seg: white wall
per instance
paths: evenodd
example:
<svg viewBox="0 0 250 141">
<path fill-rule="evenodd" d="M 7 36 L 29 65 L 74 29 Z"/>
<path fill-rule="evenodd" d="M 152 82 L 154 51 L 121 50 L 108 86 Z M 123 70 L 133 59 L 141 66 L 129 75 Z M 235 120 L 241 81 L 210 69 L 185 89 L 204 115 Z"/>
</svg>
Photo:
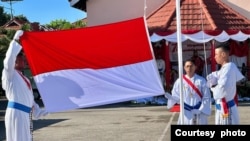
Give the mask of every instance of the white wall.
<svg viewBox="0 0 250 141">
<path fill-rule="evenodd" d="M 92 26 L 111 23 L 130 19 L 138 17 L 144 16 L 144 14 L 148 15 L 161 6 L 164 2 L 169 1 L 167 0 L 88 0 L 87 3 L 87 10 L 88 26 Z M 222 1 L 226 4 L 231 7 L 242 15 L 249 19 L 250 19 L 250 0 L 220 0 Z M 144 10 L 145 5 L 145 1 L 146 3 L 147 8 L 146 9 L 146 14 Z"/>
<path fill-rule="evenodd" d="M 88 1 L 87 2 L 87 10 L 88 26 L 92 26 L 104 24 L 121 21 L 135 18 L 144 16 L 144 13 L 145 1 L 147 6 L 146 11 L 146 15 L 151 14 L 151 12 L 158 8 L 161 4 L 169 0 L 90 0 Z"/>
<path fill-rule="evenodd" d="M 249 19 L 250 19 L 250 0 L 222 0 L 222 2 L 223 2 L 231 7 L 236 11 L 240 13 L 242 15 Z"/>
</svg>

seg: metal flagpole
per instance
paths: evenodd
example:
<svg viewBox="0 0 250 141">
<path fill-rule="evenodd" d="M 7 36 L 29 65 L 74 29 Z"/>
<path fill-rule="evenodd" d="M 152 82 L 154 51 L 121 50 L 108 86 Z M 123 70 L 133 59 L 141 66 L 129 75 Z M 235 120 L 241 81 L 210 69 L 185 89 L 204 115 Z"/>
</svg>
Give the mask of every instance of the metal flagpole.
<svg viewBox="0 0 250 141">
<path fill-rule="evenodd" d="M 10 13 L 11 11 L 11 19 L 15 18 L 14 17 L 13 14 L 13 10 L 12 7 L 13 1 L 17 2 L 15 1 L 22 1 L 24 0 L 0 0 L 3 2 L 9 2 L 10 6 L 10 11 L 11 9 Z"/>
<path fill-rule="evenodd" d="M 146 12 L 147 6 L 147 2 L 148 1 L 144 0 L 144 16 L 146 19 Z"/>
<path fill-rule="evenodd" d="M 182 80 L 183 72 L 183 60 L 182 49 L 181 32 L 181 23 L 180 6 L 180 0 L 176 0 L 176 15 L 177 31 L 177 37 L 178 53 L 178 65 L 179 71 L 180 87 L 180 110 L 181 124 L 185 123 L 184 122 L 184 111 L 183 94 L 183 78 Z"/>
</svg>

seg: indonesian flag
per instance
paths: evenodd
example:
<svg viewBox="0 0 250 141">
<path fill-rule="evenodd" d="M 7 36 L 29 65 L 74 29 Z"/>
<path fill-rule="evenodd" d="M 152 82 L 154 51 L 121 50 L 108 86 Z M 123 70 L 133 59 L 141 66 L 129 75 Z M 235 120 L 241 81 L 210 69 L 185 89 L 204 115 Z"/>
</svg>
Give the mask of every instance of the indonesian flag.
<svg viewBox="0 0 250 141">
<path fill-rule="evenodd" d="M 139 18 L 131 20 L 115 23 L 92 27 L 68 30 L 40 32 L 25 32 L 20 38 L 21 44 L 26 55 L 33 76 L 44 103 L 47 111 L 52 112 L 56 112 L 68 110 L 102 105 L 132 100 L 142 98 L 155 96 L 164 94 L 164 90 L 160 78 L 154 57 L 152 52 L 152 48 L 144 18 Z"/>
</svg>

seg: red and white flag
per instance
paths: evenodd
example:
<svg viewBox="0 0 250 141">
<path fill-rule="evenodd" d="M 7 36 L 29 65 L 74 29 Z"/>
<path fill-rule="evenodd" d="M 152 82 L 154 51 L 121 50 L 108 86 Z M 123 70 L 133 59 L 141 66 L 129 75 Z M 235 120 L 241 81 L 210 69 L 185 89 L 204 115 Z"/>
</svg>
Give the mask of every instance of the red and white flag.
<svg viewBox="0 0 250 141">
<path fill-rule="evenodd" d="M 116 23 L 92 27 L 68 30 L 40 32 L 24 32 L 20 39 L 35 81 L 46 108 L 50 112 L 56 112 L 80 108 L 90 107 L 126 101 L 159 95 L 163 95 L 164 91 L 152 51 L 152 49 L 144 17 Z"/>
</svg>

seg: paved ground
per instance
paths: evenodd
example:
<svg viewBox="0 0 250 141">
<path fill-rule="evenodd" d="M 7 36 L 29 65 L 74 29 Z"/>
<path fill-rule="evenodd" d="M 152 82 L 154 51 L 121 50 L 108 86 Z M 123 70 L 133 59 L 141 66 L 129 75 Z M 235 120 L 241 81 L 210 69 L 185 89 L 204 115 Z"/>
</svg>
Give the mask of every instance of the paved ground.
<svg viewBox="0 0 250 141">
<path fill-rule="evenodd" d="M 58 113 L 54 113 L 47 116 L 42 119 L 34 121 L 34 141 L 54 141 L 58 140 L 63 141 L 110 141 L 170 141 L 170 130 L 171 124 L 176 124 L 177 119 L 179 113 L 171 112 L 166 109 L 166 106 L 138 105 L 133 104 L 129 103 L 121 103 L 117 104 L 109 105 L 87 109 L 82 109 Z M 240 111 L 241 124 L 250 124 L 250 103 L 240 103 L 239 109 Z M 0 141 L 5 141 L 4 118 L 4 110 L 6 106 L 6 100 L 1 99 L 0 102 Z M 209 120 L 209 124 L 214 124 L 214 111 Z M 42 104 L 41 101 L 38 103 Z"/>
</svg>

